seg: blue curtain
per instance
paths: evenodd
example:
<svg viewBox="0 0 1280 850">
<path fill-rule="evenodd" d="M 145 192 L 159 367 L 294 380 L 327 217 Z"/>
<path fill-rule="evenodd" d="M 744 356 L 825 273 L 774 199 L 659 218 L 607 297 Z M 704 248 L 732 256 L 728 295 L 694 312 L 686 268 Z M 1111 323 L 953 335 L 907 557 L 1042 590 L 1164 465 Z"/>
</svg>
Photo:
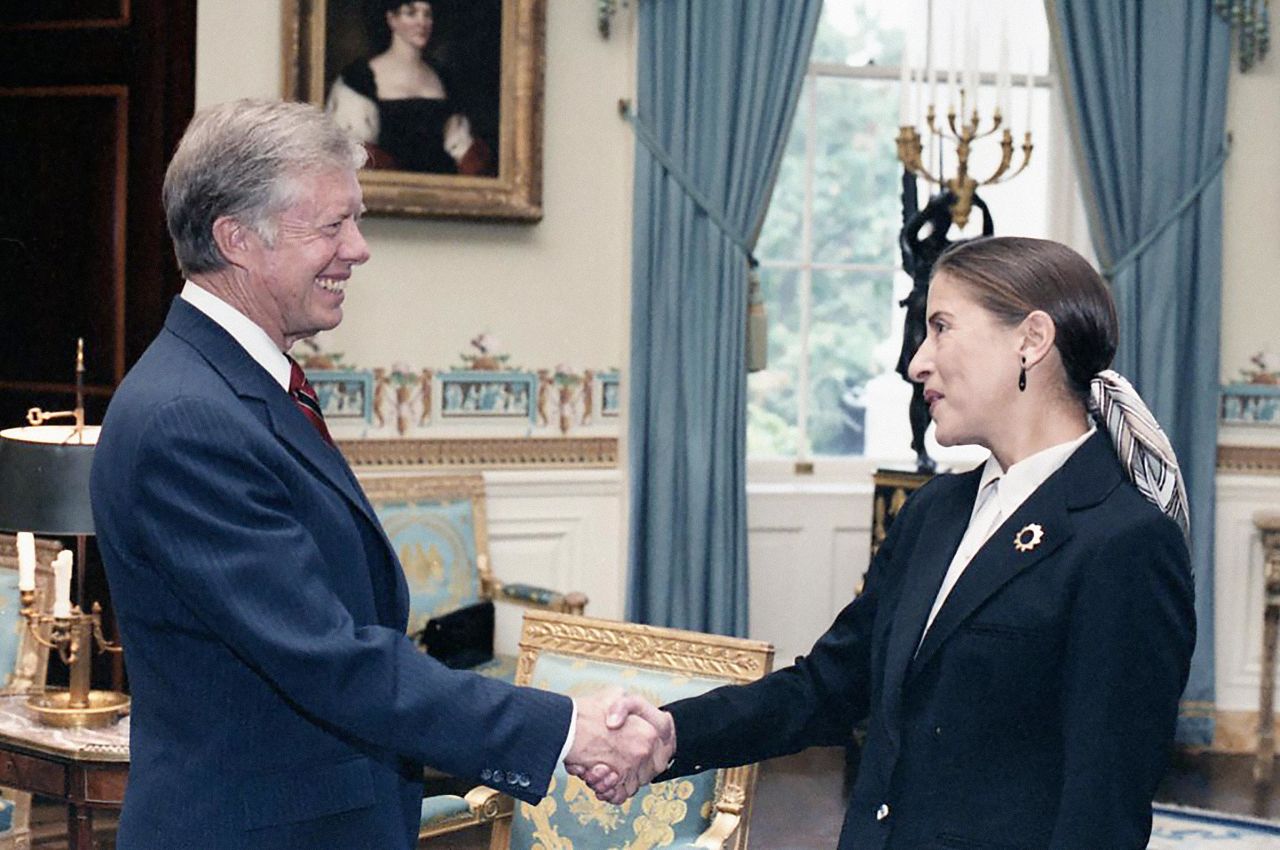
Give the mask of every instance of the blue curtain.
<svg viewBox="0 0 1280 850">
<path fill-rule="evenodd" d="M 1225 157 L 1225 115 L 1229 61 L 1229 27 L 1213 13 L 1210 0 L 1046 0 L 1056 59 L 1061 70 L 1077 154 L 1084 180 L 1093 242 L 1117 300 L 1122 330 L 1116 369 L 1127 375 L 1150 405 L 1178 453 L 1188 488 L 1192 523 L 1192 559 L 1196 572 L 1197 645 L 1179 724 L 1179 738 L 1185 742 L 1207 744 L 1212 740 L 1214 695 L 1213 555 L 1222 237 L 1222 164 Z"/>
<path fill-rule="evenodd" d="M 629 437 L 631 462 L 628 617 L 634 621 L 740 636 L 748 629 L 745 465 L 747 258 L 763 215 L 804 78 L 822 1 L 754 2 L 750 0 L 663 0 L 639 3 L 637 107 L 632 117 L 637 136 L 634 214 Z"/>
</svg>

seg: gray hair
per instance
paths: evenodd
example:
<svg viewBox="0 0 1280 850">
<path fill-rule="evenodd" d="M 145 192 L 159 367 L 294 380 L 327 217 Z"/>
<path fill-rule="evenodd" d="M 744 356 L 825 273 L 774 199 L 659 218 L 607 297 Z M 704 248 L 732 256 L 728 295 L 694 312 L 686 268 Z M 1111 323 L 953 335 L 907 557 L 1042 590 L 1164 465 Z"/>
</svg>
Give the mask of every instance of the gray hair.
<svg viewBox="0 0 1280 850">
<path fill-rule="evenodd" d="M 213 237 L 213 223 L 226 215 L 249 227 L 271 245 L 275 238 L 276 216 L 297 200 L 297 177 L 334 170 L 355 170 L 365 165 L 367 151 L 318 108 L 305 103 L 244 99 L 203 108 L 193 117 L 167 169 L 163 187 L 163 204 L 178 263 L 184 275 L 215 271 L 228 265 Z"/>
</svg>

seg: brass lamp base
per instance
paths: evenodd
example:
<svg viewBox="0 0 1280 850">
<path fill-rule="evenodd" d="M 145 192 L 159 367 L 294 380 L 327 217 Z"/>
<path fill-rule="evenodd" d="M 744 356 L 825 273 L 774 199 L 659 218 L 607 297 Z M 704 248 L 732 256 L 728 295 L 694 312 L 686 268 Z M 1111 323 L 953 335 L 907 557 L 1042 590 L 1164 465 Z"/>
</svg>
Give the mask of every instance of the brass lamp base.
<svg viewBox="0 0 1280 850">
<path fill-rule="evenodd" d="M 27 707 L 36 719 L 44 725 L 63 728 L 86 727 L 94 728 L 110 725 L 129 712 L 130 699 L 127 695 L 114 691 L 92 690 L 88 692 L 88 706 L 71 707 L 71 692 L 61 689 L 50 689 L 44 692 L 28 696 Z"/>
</svg>

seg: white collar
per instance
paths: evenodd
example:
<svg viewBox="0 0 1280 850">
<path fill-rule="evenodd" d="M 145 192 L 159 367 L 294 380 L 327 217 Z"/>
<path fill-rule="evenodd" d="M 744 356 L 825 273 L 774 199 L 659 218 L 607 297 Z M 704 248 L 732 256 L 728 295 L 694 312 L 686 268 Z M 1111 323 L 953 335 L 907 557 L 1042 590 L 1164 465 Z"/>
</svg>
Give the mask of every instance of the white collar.
<svg viewBox="0 0 1280 850">
<path fill-rule="evenodd" d="M 1055 472 L 1062 467 L 1072 454 L 1097 431 L 1091 423 L 1089 429 L 1078 438 L 1046 448 L 1014 464 L 1006 471 L 1002 469 L 994 454 L 990 456 L 984 465 L 978 489 L 979 494 L 987 484 L 996 479 L 1001 479 L 995 493 L 1003 516 L 1009 516 L 1038 488 Z"/>
<path fill-rule="evenodd" d="M 262 368 L 287 392 L 290 383 L 291 365 L 285 354 L 279 350 L 266 331 L 230 304 L 195 282 L 187 280 L 181 292 L 181 297 L 229 333 Z"/>
</svg>

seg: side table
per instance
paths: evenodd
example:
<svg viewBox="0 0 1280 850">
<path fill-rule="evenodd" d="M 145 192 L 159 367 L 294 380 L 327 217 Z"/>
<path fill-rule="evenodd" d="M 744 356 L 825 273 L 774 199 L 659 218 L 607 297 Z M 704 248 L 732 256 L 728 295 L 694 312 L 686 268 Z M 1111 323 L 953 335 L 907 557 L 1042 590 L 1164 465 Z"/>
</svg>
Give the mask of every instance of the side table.
<svg viewBox="0 0 1280 850">
<path fill-rule="evenodd" d="M 1258 737 L 1253 779 L 1258 782 L 1271 782 L 1275 750 L 1274 704 L 1277 645 L 1280 634 L 1280 512 L 1259 512 L 1252 518 L 1261 535 L 1264 554 L 1264 628 L 1262 654 Z"/>
<path fill-rule="evenodd" d="M 0 785 L 64 800 L 68 806 L 68 846 L 70 850 L 93 850 L 92 825 L 94 809 L 118 810 L 122 806 L 129 768 L 129 718 L 124 718 L 114 726 L 97 729 L 63 729 L 40 725 L 26 714 L 24 695 L 0 696 Z"/>
</svg>

